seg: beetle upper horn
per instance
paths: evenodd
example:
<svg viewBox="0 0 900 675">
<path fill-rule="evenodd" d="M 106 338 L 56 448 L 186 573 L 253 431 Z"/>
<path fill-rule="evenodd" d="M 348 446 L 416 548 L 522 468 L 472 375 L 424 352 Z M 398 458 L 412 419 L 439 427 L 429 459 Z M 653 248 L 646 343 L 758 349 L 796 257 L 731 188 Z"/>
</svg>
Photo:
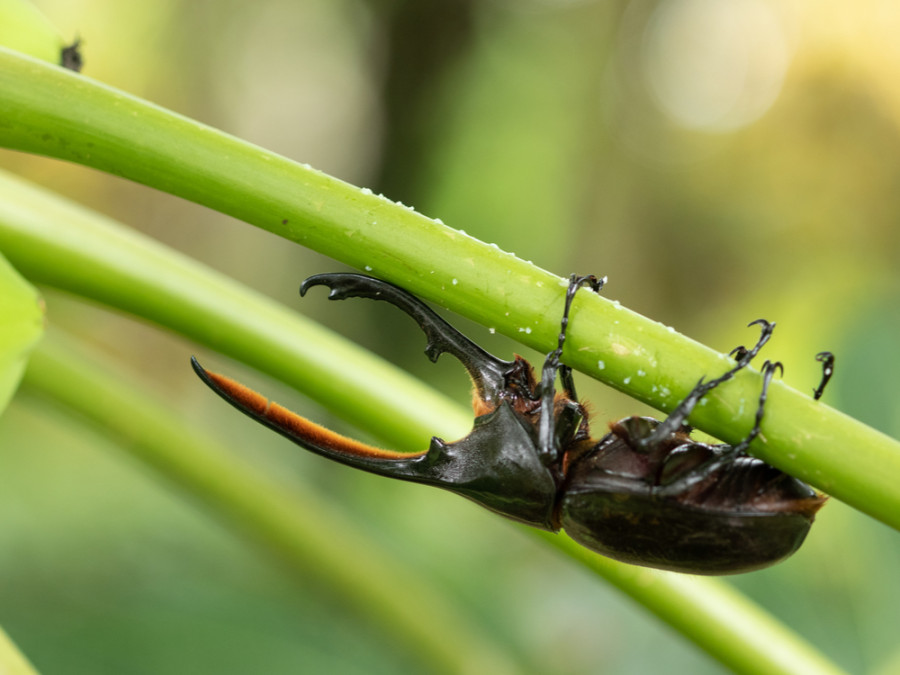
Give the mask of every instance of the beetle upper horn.
<svg viewBox="0 0 900 675">
<path fill-rule="evenodd" d="M 311 276 L 302 283 L 300 290 L 301 297 L 313 286 L 324 285 L 330 288 L 329 299 L 340 300 L 350 297 L 362 297 L 389 302 L 402 310 L 414 319 L 426 335 L 427 341 L 425 353 L 434 363 L 443 352 L 449 353 L 460 361 L 467 370 L 480 397 L 487 403 L 497 404 L 497 395 L 506 385 L 506 378 L 513 368 L 514 362 L 498 359 L 477 345 L 453 327 L 412 294 L 385 281 L 354 273 L 330 273 Z"/>
</svg>

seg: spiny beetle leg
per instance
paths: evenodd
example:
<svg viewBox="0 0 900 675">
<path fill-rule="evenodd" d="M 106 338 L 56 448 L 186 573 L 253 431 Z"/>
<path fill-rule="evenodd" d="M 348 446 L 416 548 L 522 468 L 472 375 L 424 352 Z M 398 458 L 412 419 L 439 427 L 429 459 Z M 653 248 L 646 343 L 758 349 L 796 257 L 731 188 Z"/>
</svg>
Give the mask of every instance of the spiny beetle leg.
<svg viewBox="0 0 900 675">
<path fill-rule="evenodd" d="M 649 450 L 655 448 L 662 447 L 662 442 L 680 429 L 703 396 L 716 387 L 732 378 L 739 371 L 747 366 L 771 337 L 775 324 L 759 318 L 747 326 L 762 325 L 761 335 L 755 346 L 748 350 L 743 345 L 732 350 L 731 354 L 736 354 L 737 363 L 734 367 L 716 379 L 705 381 L 702 377 L 698 383 L 665 420 L 664 419 L 648 437 L 639 440 L 640 445 Z"/>
<path fill-rule="evenodd" d="M 567 289 L 557 348 L 548 354 L 543 365 L 540 389 L 541 393 L 541 415 L 539 427 L 540 453 L 551 461 L 555 460 L 559 452 L 557 435 L 560 430 L 556 428 L 562 421 L 555 418 L 555 378 L 559 372 L 563 389 L 572 404 L 566 414 L 566 426 L 577 427 L 580 422 L 581 414 L 577 401 L 571 368 L 560 363 L 568 326 L 571 307 L 575 294 L 582 286 L 587 285 L 598 294 L 606 282 L 606 277 L 598 278 L 594 275 L 580 276 L 572 274 Z M 564 433 L 570 433 L 567 428 Z"/>
<path fill-rule="evenodd" d="M 767 398 L 768 388 L 776 369 L 783 375 L 783 365 L 779 362 L 771 362 L 767 360 L 764 364 L 762 369 L 763 379 L 763 384 L 760 395 L 754 425 L 747 437 L 737 445 L 733 447 L 733 451 L 734 455 L 739 455 L 746 452 L 752 442 L 759 434 L 764 412 L 765 403 Z"/>
<path fill-rule="evenodd" d="M 571 306 L 576 292 L 584 285 L 588 285 L 594 292 L 599 294 L 607 281 L 606 277 L 599 278 L 594 275 L 579 276 L 572 273 L 566 295 L 557 348 L 547 355 L 542 371 L 542 389 L 545 399 L 547 390 L 553 390 L 556 375 L 558 371 L 562 381 L 563 388 L 573 400 L 576 399 L 574 384 L 570 368 L 561 365 L 560 361 L 566 337 Z"/>
<path fill-rule="evenodd" d="M 398 307 L 414 319 L 426 335 L 427 341 L 425 353 L 434 363 L 443 352 L 449 353 L 460 361 L 468 372 L 479 395 L 486 403 L 495 404 L 499 402 L 499 394 L 507 387 L 510 374 L 514 372 L 515 362 L 506 361 L 496 358 L 471 341 L 439 316 L 420 300 L 406 291 L 385 281 L 354 273 L 331 273 L 311 276 L 302 283 L 300 290 L 301 297 L 313 286 L 324 285 L 330 288 L 329 299 L 339 300 L 351 297 L 360 297 L 385 301 Z"/>
<path fill-rule="evenodd" d="M 814 400 L 819 400 L 823 394 L 826 386 L 833 374 L 834 369 L 835 357 L 832 352 L 825 351 L 818 353 L 815 357 L 817 361 L 822 362 L 823 366 L 823 375 L 820 383 L 814 391 Z"/>
<path fill-rule="evenodd" d="M 755 325 L 762 325 L 761 335 L 755 346 L 749 350 L 742 345 L 732 350 L 729 355 L 734 355 L 737 362 L 737 366 L 720 378 L 720 383 L 728 379 L 741 369 L 747 365 L 758 354 L 761 349 L 769 340 L 775 328 L 775 323 L 762 319 L 758 319 L 749 323 L 748 327 Z"/>
</svg>

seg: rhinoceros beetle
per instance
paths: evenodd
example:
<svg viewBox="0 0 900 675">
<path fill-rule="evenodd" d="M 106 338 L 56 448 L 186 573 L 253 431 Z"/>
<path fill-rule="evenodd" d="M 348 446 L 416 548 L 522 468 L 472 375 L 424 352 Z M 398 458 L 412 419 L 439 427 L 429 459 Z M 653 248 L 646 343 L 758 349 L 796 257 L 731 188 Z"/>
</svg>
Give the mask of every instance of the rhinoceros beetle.
<svg viewBox="0 0 900 675">
<path fill-rule="evenodd" d="M 205 383 L 234 407 L 312 452 L 367 472 L 448 489 L 513 520 L 554 532 L 564 529 L 578 543 L 603 555 L 627 563 L 694 574 L 728 574 L 755 570 L 778 562 L 798 550 L 825 499 L 801 481 L 746 453 L 759 432 L 769 383 L 781 364 L 766 362 L 754 426 L 744 440 L 736 445 L 702 443 L 691 439 L 686 419 L 702 397 L 746 367 L 770 337 L 775 325 L 760 319 L 761 335 L 753 349 L 735 348 L 735 365 L 716 379 L 701 380 L 664 421 L 635 416 L 610 424 L 610 432 L 598 440 L 590 437 L 586 410 L 576 397 L 571 368 L 560 363 L 573 297 L 584 284 L 599 292 L 606 280 L 572 275 L 567 292 L 557 348 L 547 355 L 539 381 L 526 359 L 500 360 L 477 346 L 410 293 L 389 283 L 364 275 L 339 273 L 311 276 L 301 286 L 301 296 L 318 284 L 330 287 L 330 300 L 363 297 L 389 302 L 410 315 L 427 335 L 426 355 L 434 362 L 445 351 L 460 360 L 473 381 L 474 428 L 456 443 L 433 438 L 428 449 L 415 455 L 381 449 L 349 439 L 305 419 L 228 378 L 206 370 L 192 357 L 193 368 Z M 832 361 L 827 361 L 817 399 L 830 375 Z M 555 389 L 556 376 L 560 377 L 562 392 Z"/>
</svg>

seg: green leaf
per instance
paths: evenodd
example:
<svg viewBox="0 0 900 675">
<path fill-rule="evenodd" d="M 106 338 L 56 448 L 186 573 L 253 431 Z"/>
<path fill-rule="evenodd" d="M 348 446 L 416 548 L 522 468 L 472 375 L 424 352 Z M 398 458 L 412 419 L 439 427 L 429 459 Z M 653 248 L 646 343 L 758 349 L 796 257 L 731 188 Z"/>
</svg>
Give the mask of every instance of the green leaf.
<svg viewBox="0 0 900 675">
<path fill-rule="evenodd" d="M 37 672 L 4 631 L 0 628 L 0 672 L 3 675 L 37 675 Z"/>
</svg>

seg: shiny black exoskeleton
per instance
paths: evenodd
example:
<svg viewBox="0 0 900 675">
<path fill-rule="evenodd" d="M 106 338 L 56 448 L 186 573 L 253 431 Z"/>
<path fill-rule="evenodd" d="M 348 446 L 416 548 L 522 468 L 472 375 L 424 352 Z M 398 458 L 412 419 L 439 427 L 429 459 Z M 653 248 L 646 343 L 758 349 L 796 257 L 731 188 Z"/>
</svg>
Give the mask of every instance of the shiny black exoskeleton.
<svg viewBox="0 0 900 675">
<path fill-rule="evenodd" d="M 345 438 L 291 412 L 226 377 L 205 370 L 192 358 L 193 367 L 206 384 L 238 409 L 309 450 L 342 463 L 381 475 L 432 485 L 453 491 L 511 519 L 553 532 L 563 529 L 581 544 L 604 555 L 628 563 L 695 574 L 725 574 L 756 570 L 784 559 L 800 547 L 824 499 L 804 483 L 745 453 L 759 432 L 768 385 L 780 364 L 765 363 L 756 421 L 747 438 L 736 446 L 706 444 L 692 440 L 685 420 L 703 396 L 748 365 L 769 338 L 775 325 L 761 320 L 762 335 L 753 349 L 737 348 L 735 366 L 716 379 L 700 382 L 664 421 L 634 416 L 610 425 L 610 432 L 598 441 L 590 437 L 585 407 L 576 398 L 571 369 L 560 363 L 572 301 L 579 287 L 586 284 L 599 292 L 604 282 L 594 277 L 572 277 L 566 296 L 558 347 L 546 357 L 539 382 L 530 364 L 517 355 L 513 361 L 500 360 L 478 347 L 411 294 L 387 282 L 356 274 L 327 274 L 310 277 L 301 285 L 301 295 L 315 285 L 329 286 L 331 299 L 364 297 L 391 302 L 415 319 L 427 336 L 426 353 L 433 362 L 445 351 L 461 360 L 474 384 L 475 423 L 469 435 L 451 444 L 434 437 L 427 452 L 408 454 L 379 449 Z M 816 393 L 818 399 L 833 360 L 826 363 L 826 375 Z M 563 391 L 555 390 L 557 374 Z"/>
</svg>

